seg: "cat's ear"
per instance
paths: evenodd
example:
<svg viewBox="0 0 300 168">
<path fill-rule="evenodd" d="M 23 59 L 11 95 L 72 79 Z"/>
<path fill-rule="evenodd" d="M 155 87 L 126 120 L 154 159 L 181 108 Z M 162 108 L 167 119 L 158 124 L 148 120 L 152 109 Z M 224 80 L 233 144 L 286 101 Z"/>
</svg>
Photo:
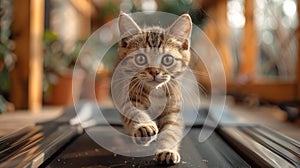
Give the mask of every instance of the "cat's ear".
<svg viewBox="0 0 300 168">
<path fill-rule="evenodd" d="M 119 20 L 119 29 L 121 37 L 121 38 L 126 37 L 130 35 L 136 34 L 141 32 L 141 29 L 139 27 L 131 17 L 125 13 L 121 11 L 120 13 Z"/>
<path fill-rule="evenodd" d="M 187 40 L 190 38 L 191 34 L 192 26 L 192 22 L 190 17 L 189 14 L 182 14 L 178 19 L 174 21 L 172 25 L 168 28 L 167 29 L 167 33 L 174 36 L 180 38 L 178 39 Z"/>
</svg>

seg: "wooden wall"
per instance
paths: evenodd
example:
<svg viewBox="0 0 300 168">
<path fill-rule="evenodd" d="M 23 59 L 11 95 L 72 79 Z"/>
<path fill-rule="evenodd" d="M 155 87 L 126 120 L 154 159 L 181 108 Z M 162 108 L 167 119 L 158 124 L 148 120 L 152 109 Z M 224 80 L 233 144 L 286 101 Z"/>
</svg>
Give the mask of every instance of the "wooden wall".
<svg viewBox="0 0 300 168">
<path fill-rule="evenodd" d="M 13 0 L 13 12 L 12 35 L 13 39 L 15 43 L 16 47 L 14 51 L 17 57 L 17 61 L 15 67 L 11 73 L 11 101 L 15 104 L 16 109 L 26 109 L 28 108 L 32 111 L 39 111 L 41 107 L 42 101 L 42 72 L 43 44 L 42 37 L 44 29 L 44 1 L 40 0 Z"/>
<path fill-rule="evenodd" d="M 22 108 L 28 108 L 28 90 L 29 80 L 28 82 L 29 76 L 29 53 L 30 55 L 29 45 L 30 31 L 29 33 L 30 0 L 13 0 L 13 14 L 12 33 L 12 37 L 16 45 L 16 47 L 14 51 L 17 57 L 17 61 L 13 70 L 10 75 L 11 79 L 11 94 L 10 96 L 11 100 L 17 109 Z"/>
</svg>

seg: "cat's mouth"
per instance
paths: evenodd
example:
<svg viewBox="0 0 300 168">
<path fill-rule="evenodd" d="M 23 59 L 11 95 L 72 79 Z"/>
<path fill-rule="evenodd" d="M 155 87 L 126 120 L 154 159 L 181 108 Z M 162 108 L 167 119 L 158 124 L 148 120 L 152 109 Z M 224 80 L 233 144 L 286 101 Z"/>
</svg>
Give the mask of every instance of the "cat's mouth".
<svg viewBox="0 0 300 168">
<path fill-rule="evenodd" d="M 142 83 L 148 87 L 153 88 L 158 88 L 164 85 L 169 81 L 171 80 L 171 76 L 162 73 L 160 69 L 159 71 L 155 68 L 149 68 L 144 71 L 140 73 L 136 76 Z"/>
<path fill-rule="evenodd" d="M 147 81 L 147 83 L 149 86 L 157 89 L 166 84 L 169 80 L 167 79 L 160 79 L 154 78 L 154 79 Z"/>
</svg>

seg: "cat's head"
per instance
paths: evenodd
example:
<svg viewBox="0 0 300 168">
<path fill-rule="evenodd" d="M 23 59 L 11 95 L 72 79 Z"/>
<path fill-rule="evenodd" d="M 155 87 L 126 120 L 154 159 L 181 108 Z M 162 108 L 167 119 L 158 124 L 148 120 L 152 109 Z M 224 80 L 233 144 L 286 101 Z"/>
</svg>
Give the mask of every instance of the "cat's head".
<svg viewBox="0 0 300 168">
<path fill-rule="evenodd" d="M 146 85 L 153 87 L 157 87 L 163 85 L 172 79 L 175 79 L 185 71 L 190 61 L 190 39 L 192 26 L 191 17 L 187 14 L 183 14 L 166 29 L 159 27 L 152 27 L 140 28 L 130 16 L 124 13 L 121 13 L 119 19 L 119 29 L 121 37 L 118 50 L 119 56 L 119 62 L 124 60 L 125 64 L 124 70 L 137 72 L 136 73 L 135 77 L 141 81 Z"/>
</svg>

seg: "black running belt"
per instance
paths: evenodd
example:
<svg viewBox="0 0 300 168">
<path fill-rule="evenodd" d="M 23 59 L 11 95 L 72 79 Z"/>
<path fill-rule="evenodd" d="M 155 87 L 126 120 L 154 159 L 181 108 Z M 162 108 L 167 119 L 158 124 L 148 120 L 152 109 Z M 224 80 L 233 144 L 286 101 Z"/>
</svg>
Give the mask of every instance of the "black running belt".
<svg viewBox="0 0 300 168">
<path fill-rule="evenodd" d="M 161 167 L 153 161 L 153 156 L 143 157 L 130 157 L 118 155 L 106 150 L 93 141 L 86 132 L 83 135 L 76 139 L 73 143 L 66 147 L 63 151 L 52 158 L 46 163 L 41 166 L 44 167 L 49 167 L 53 168 L 62 167 L 68 168 L 79 167 Z M 226 144 L 218 134 L 214 133 L 210 136 L 208 140 L 202 143 L 198 142 L 199 128 L 192 128 L 182 141 L 180 153 L 182 158 L 180 163 L 175 167 L 181 168 L 208 167 L 250 167 L 241 157 Z M 109 130 L 105 125 L 92 128 L 88 128 L 93 130 L 95 134 L 106 135 Z M 111 139 L 106 139 L 109 141 L 114 141 Z M 122 139 L 117 140 L 122 142 Z"/>
</svg>

